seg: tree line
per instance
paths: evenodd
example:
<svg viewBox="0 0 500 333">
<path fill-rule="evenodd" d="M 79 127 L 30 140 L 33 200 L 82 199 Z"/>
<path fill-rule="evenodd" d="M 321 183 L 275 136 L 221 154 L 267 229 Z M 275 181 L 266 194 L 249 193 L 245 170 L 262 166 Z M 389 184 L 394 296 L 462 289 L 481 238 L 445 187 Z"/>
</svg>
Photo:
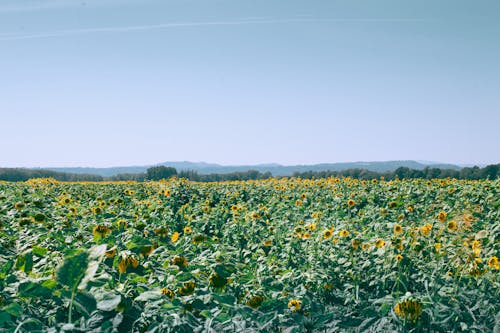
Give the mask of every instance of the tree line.
<svg viewBox="0 0 500 333">
<path fill-rule="evenodd" d="M 251 170 L 241 172 L 223 173 L 201 174 L 193 170 L 183 170 L 179 172 L 174 167 L 159 166 L 149 167 L 145 173 L 128 173 L 105 177 L 99 175 L 67 173 L 40 169 L 8 168 L 0 168 L 0 180 L 9 181 L 24 181 L 34 178 L 53 178 L 59 181 L 66 181 L 70 182 L 85 181 L 99 182 L 104 181 L 142 181 L 168 179 L 174 177 L 187 179 L 193 181 L 203 182 L 259 180 L 273 177 L 271 173 Z M 451 178 L 470 180 L 489 179 L 500 179 L 500 164 L 494 164 L 481 168 L 476 166 L 463 168 L 459 170 L 428 167 L 422 170 L 413 169 L 406 167 L 400 167 L 393 171 L 383 172 L 377 172 L 364 169 L 348 169 L 340 171 L 316 171 L 296 172 L 291 176 L 305 179 L 335 177 L 349 177 L 364 180 L 378 179 L 382 177 L 388 180 L 397 179 L 418 179 Z"/>
<path fill-rule="evenodd" d="M 364 180 L 378 179 L 382 177 L 387 180 L 392 180 L 397 178 L 402 179 L 423 179 L 446 178 L 451 178 L 469 180 L 490 179 L 492 180 L 500 178 L 500 164 L 495 164 L 481 168 L 476 166 L 472 167 L 466 167 L 459 170 L 427 167 L 422 170 L 413 169 L 406 167 L 400 167 L 393 171 L 383 172 L 376 172 L 363 169 L 350 169 L 339 171 L 318 171 L 296 172 L 292 176 L 307 179 L 316 178 L 339 177 L 349 177 Z"/>
</svg>

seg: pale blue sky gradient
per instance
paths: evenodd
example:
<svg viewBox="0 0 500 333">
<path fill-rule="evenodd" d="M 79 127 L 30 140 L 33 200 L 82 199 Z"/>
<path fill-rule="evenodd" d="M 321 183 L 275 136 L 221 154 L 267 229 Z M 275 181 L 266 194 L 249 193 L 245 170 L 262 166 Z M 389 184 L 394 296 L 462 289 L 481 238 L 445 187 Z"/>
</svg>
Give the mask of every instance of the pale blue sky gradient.
<svg viewBox="0 0 500 333">
<path fill-rule="evenodd" d="M 500 163 L 500 1 L 426 0 L 380 0 L 376 1 L 218 0 L 0 0 L 0 166 L 95 166 L 144 165 L 167 161 L 189 160 L 231 164 L 281 163 L 286 164 L 413 159 L 457 163 Z"/>
</svg>

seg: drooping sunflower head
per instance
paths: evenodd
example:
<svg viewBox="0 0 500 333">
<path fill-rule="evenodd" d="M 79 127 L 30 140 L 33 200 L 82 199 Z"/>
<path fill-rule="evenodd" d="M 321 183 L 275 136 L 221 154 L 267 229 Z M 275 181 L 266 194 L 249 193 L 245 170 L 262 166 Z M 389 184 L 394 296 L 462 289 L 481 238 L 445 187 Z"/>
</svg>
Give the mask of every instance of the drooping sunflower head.
<svg viewBox="0 0 500 333">
<path fill-rule="evenodd" d="M 210 285 L 216 289 L 223 289 L 228 283 L 228 279 L 224 277 L 222 277 L 217 273 L 215 273 L 210 276 L 209 281 Z"/>
<path fill-rule="evenodd" d="M 21 210 L 26 206 L 24 202 L 17 202 L 14 206 L 17 210 Z"/>
<path fill-rule="evenodd" d="M 161 291 L 162 294 L 167 296 L 168 298 L 173 299 L 175 296 L 175 292 L 168 288 L 162 288 Z"/>
<path fill-rule="evenodd" d="M 183 295 L 184 296 L 190 295 L 194 292 L 196 285 L 194 281 L 184 282 L 183 286 L 178 289 L 179 294 Z"/>
<path fill-rule="evenodd" d="M 198 234 L 193 237 L 192 242 L 195 244 L 199 244 L 204 242 L 207 238 L 205 235 L 201 234 Z"/>
<path fill-rule="evenodd" d="M 405 320 L 410 320 L 408 321 L 414 322 L 419 318 L 422 312 L 422 304 L 419 302 L 415 300 L 407 300 L 398 303 L 395 305 L 394 310 L 397 316 Z"/>
<path fill-rule="evenodd" d="M 257 309 L 262 304 L 265 299 L 263 296 L 259 295 L 254 295 L 256 296 L 252 296 L 246 303 L 246 305 L 254 309 Z"/>
<path fill-rule="evenodd" d="M 103 238 L 109 234 L 110 232 L 111 234 L 111 230 L 108 226 L 104 225 L 95 225 L 93 229 L 93 235 L 97 237 Z"/>
<path fill-rule="evenodd" d="M 444 223 L 446 221 L 447 217 L 447 213 L 444 211 L 440 211 L 442 212 L 439 212 L 437 217 L 440 222 Z"/>
<path fill-rule="evenodd" d="M 182 269 L 186 267 L 188 264 L 188 262 L 186 258 L 182 256 L 175 256 L 172 260 L 172 264 L 177 266 Z"/>
</svg>

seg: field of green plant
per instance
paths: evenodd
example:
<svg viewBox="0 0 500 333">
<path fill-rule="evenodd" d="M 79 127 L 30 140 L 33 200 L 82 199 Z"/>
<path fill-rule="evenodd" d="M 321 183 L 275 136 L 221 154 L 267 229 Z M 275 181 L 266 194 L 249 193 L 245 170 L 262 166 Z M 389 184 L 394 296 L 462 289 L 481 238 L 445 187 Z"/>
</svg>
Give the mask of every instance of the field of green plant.
<svg viewBox="0 0 500 333">
<path fill-rule="evenodd" d="M 183 180 L 139 183 L 61 183 L 48 179 L 16 183 L 0 183 L 0 332 L 392 332 L 500 332 L 500 182 L 443 180 L 363 181 L 344 179 L 299 180 L 291 179 L 240 182 L 194 183 Z"/>
</svg>

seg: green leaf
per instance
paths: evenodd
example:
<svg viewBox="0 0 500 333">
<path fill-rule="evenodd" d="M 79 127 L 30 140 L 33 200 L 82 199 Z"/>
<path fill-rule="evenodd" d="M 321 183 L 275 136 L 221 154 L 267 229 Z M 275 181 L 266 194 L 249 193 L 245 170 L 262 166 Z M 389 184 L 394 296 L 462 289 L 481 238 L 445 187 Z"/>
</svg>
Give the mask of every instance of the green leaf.
<svg viewBox="0 0 500 333">
<path fill-rule="evenodd" d="M 89 317 L 91 313 L 97 309 L 97 303 L 94 297 L 90 293 L 82 292 L 78 292 L 75 296 L 74 301 L 74 305 L 77 310 L 86 317 Z"/>
<path fill-rule="evenodd" d="M 63 285 L 68 287 L 72 290 L 76 289 L 78 285 L 85 275 L 88 265 L 88 252 L 82 251 L 71 255 L 67 256 L 62 264 L 57 271 L 57 282 Z"/>
<path fill-rule="evenodd" d="M 21 316 L 23 312 L 23 308 L 17 303 L 14 302 L 3 308 L 4 311 L 15 317 L 19 317 Z"/>
<path fill-rule="evenodd" d="M 6 324 L 10 322 L 12 322 L 10 314 L 8 312 L 1 310 L 0 311 L 0 327 L 4 327 L 8 326 Z"/>
<path fill-rule="evenodd" d="M 148 291 L 141 293 L 137 298 L 136 296 L 135 301 L 147 301 L 154 300 L 158 299 L 162 297 L 161 291 L 159 290 L 150 290 L 152 291 Z"/>
<path fill-rule="evenodd" d="M 50 297 L 52 294 L 52 290 L 38 283 L 34 282 L 24 282 L 19 284 L 18 289 L 19 296 L 24 297 Z"/>
<path fill-rule="evenodd" d="M 107 293 L 103 294 L 101 299 L 98 301 L 97 305 L 97 309 L 104 311 L 113 311 L 120 304 L 121 300 L 121 295 L 112 293 Z"/>
<path fill-rule="evenodd" d="M 16 264 L 16 269 L 24 271 L 26 273 L 30 273 L 33 267 L 33 255 L 30 249 L 22 254 L 17 257 Z"/>
<path fill-rule="evenodd" d="M 40 257 L 44 257 L 47 253 L 47 249 L 46 248 L 37 246 L 33 246 L 32 251 L 33 254 Z"/>
</svg>

